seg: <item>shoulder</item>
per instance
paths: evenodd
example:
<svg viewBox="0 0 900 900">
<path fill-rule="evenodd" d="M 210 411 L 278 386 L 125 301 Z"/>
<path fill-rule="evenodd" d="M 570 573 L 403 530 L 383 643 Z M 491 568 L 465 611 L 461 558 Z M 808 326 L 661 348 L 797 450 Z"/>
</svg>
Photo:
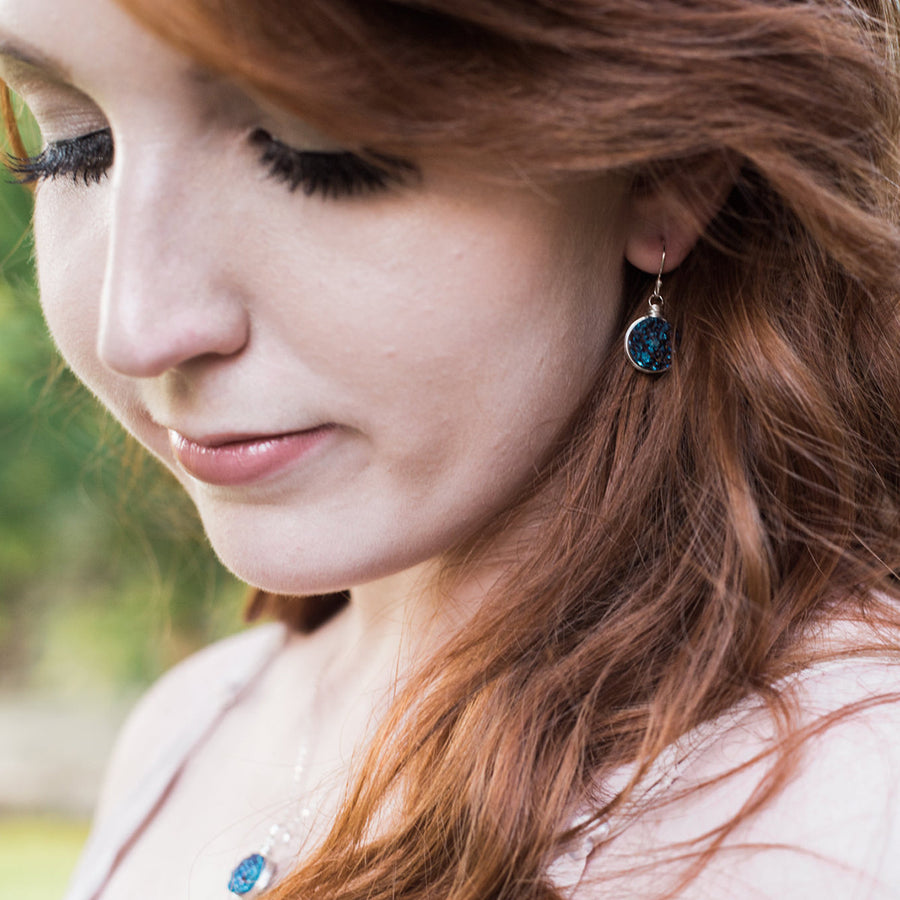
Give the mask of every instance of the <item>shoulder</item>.
<svg viewBox="0 0 900 900">
<path fill-rule="evenodd" d="M 165 751 L 178 753 L 180 739 L 192 726 L 226 708 L 274 656 L 286 640 L 286 628 L 277 624 L 269 624 L 236 634 L 221 640 L 191 655 L 163 675 L 139 700 L 119 734 L 106 775 L 95 818 L 100 822 L 119 804 L 129 791 Z"/>
<path fill-rule="evenodd" d="M 749 705 L 703 728 L 668 758 L 671 784 L 650 812 L 635 819 L 614 839 L 590 852 L 578 898 L 605 897 L 612 884 L 615 896 L 645 900 L 670 887 L 684 871 L 684 854 L 698 840 L 700 845 L 731 819 L 746 813 L 741 824 L 728 833 L 699 878 L 677 896 L 695 900 L 769 898 L 865 898 L 883 900 L 900 896 L 900 666 L 893 660 L 858 657 L 811 668 L 784 685 L 784 696 L 796 710 L 796 727 L 786 737 L 771 714 L 760 705 Z M 789 745 L 796 748 L 789 768 L 779 770 L 779 752 Z M 646 871 L 635 877 L 633 867 L 651 862 Z"/>
</svg>

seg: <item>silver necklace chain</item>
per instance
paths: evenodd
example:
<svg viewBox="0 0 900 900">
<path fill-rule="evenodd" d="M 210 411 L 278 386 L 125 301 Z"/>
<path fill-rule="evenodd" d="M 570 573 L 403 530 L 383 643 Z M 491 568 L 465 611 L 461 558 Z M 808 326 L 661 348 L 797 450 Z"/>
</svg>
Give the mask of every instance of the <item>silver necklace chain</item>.
<svg viewBox="0 0 900 900">
<path fill-rule="evenodd" d="M 246 898 L 256 898 L 272 884 L 278 872 L 279 864 L 299 850 L 308 838 L 312 827 L 312 809 L 306 787 L 307 770 L 310 750 L 308 741 L 304 738 L 299 747 L 292 772 L 292 782 L 296 799 L 293 814 L 288 820 L 277 822 L 271 825 L 264 841 L 258 850 L 241 860 L 231 873 L 228 889 L 232 894 Z"/>
</svg>

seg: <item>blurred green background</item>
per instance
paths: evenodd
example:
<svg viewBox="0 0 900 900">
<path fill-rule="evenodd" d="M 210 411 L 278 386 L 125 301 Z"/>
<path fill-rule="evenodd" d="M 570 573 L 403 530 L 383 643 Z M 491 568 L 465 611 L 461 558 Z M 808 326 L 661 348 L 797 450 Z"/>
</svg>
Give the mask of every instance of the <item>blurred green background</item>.
<svg viewBox="0 0 900 900">
<path fill-rule="evenodd" d="M 100 777 L 115 732 L 136 697 L 161 672 L 198 647 L 239 627 L 243 588 L 216 563 L 191 508 L 171 478 L 136 447 L 59 362 L 42 320 L 34 284 L 30 194 L 0 171 L 0 881 L 5 895 L 23 900 L 59 900 L 83 839 Z M 24 122 L 30 147 L 39 142 L 32 123 Z"/>
</svg>

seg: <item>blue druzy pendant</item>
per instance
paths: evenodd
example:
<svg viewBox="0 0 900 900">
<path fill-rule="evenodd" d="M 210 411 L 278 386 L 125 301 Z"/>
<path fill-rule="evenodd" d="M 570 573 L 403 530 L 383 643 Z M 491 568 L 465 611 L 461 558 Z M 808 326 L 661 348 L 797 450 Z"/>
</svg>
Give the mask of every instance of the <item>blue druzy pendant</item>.
<svg viewBox="0 0 900 900">
<path fill-rule="evenodd" d="M 636 320 L 628 328 L 625 337 L 625 349 L 627 357 L 634 367 L 645 373 L 659 374 L 669 369 L 672 363 L 672 326 L 659 312 L 657 308 L 651 307 L 651 313 Z"/>
<path fill-rule="evenodd" d="M 255 853 L 242 860 L 233 871 L 227 889 L 234 894 L 242 896 L 246 895 L 253 891 L 263 891 L 270 883 L 274 874 L 274 866 L 261 854 Z"/>
</svg>

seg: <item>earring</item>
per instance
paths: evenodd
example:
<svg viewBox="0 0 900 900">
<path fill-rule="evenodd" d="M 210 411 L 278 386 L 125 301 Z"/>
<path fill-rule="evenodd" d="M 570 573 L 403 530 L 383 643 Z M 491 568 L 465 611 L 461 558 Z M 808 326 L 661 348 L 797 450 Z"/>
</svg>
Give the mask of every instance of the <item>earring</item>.
<svg viewBox="0 0 900 900">
<path fill-rule="evenodd" d="M 630 363 L 641 372 L 659 374 L 669 369 L 672 363 L 672 327 L 662 314 L 664 300 L 661 294 L 663 270 L 666 256 L 665 245 L 663 245 L 661 262 L 654 290 L 648 299 L 649 314 L 640 317 L 631 323 L 625 335 L 625 353 Z"/>
</svg>

